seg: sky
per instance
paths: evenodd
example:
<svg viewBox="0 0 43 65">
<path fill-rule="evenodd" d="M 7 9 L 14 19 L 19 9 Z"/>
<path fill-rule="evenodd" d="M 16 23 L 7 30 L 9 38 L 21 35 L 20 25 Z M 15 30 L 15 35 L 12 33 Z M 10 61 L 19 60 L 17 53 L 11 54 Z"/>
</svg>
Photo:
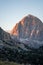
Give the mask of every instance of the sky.
<svg viewBox="0 0 43 65">
<path fill-rule="evenodd" d="M 37 17 L 43 22 L 43 0 L 0 0 L 0 27 L 1 27 L 5 30 L 11 30 L 16 24 L 17 23 L 25 16 L 29 15 L 29 14 L 33 15 Z"/>
</svg>

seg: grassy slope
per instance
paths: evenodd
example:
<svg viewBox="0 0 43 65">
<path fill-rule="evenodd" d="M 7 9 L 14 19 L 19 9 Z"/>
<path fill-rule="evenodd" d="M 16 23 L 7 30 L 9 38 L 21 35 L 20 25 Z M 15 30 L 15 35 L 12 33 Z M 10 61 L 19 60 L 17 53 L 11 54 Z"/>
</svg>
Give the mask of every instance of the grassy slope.
<svg viewBox="0 0 43 65">
<path fill-rule="evenodd" d="M 0 61 L 0 65 L 24 65 L 22 64 L 18 64 L 14 62 L 10 62 Z"/>
</svg>

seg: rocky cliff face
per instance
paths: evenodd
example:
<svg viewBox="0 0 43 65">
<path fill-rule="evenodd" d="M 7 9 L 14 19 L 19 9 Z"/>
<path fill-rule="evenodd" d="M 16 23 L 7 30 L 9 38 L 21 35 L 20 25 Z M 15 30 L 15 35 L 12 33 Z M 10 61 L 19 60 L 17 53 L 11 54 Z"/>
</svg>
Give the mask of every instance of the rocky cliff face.
<svg viewBox="0 0 43 65">
<path fill-rule="evenodd" d="M 15 35 L 20 38 L 28 38 L 38 40 L 43 40 L 43 24 L 40 19 L 39 19 L 36 17 L 32 15 L 27 15 L 29 16 L 24 17 L 20 22 L 16 24 L 14 28 L 13 28 L 11 33 L 14 35 Z"/>
</svg>

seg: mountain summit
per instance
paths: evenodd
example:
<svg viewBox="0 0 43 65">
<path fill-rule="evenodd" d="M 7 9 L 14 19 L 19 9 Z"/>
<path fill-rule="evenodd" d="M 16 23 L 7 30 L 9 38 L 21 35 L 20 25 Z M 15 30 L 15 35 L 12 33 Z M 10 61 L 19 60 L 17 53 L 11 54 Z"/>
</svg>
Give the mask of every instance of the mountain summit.
<svg viewBox="0 0 43 65">
<path fill-rule="evenodd" d="M 20 38 L 29 38 L 33 39 L 42 40 L 43 36 L 43 24 L 41 20 L 36 17 L 32 15 L 27 15 L 29 16 L 25 16 L 20 22 L 19 20 L 19 24 L 18 22 L 12 30 L 11 33 L 14 35 L 18 36 Z"/>
</svg>

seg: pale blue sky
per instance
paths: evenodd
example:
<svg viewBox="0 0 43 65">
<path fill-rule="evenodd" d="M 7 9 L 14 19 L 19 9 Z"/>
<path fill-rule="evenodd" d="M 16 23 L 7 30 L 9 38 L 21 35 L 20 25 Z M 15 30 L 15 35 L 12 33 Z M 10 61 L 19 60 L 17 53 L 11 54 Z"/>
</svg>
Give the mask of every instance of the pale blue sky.
<svg viewBox="0 0 43 65">
<path fill-rule="evenodd" d="M 0 27 L 1 27 L 5 30 L 9 30 L 13 28 L 16 23 L 20 21 L 23 17 L 29 14 L 31 14 L 38 17 L 38 18 L 42 20 L 43 23 L 43 0 L 0 0 Z"/>
</svg>

